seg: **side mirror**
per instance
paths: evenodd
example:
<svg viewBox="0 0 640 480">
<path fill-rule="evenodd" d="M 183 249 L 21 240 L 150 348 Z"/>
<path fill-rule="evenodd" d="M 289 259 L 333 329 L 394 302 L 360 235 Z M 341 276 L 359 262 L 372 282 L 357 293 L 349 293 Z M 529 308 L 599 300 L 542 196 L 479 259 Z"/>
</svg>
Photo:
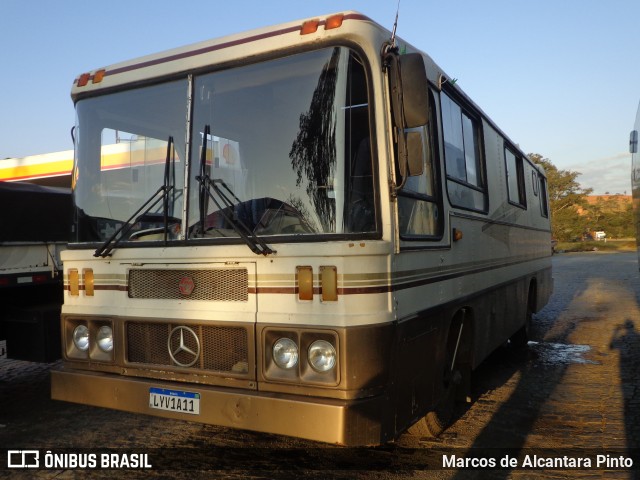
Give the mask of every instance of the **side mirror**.
<svg viewBox="0 0 640 480">
<path fill-rule="evenodd" d="M 402 109 L 404 113 L 404 128 L 414 128 L 427 124 L 429 119 L 428 83 L 426 75 L 425 65 L 422 55 L 418 53 L 412 53 L 399 56 L 399 73 L 402 91 L 401 93 Z"/>
<path fill-rule="evenodd" d="M 418 53 L 399 55 L 396 51 L 388 53 L 389 78 L 391 93 L 391 104 L 393 112 L 394 124 L 398 133 L 398 167 L 402 177 L 421 175 L 423 171 L 423 141 L 420 133 L 408 131 L 426 125 L 429 120 L 429 108 L 428 85 L 424 61 L 422 55 Z"/>
<path fill-rule="evenodd" d="M 405 132 L 406 141 L 400 141 L 398 144 L 398 159 L 407 159 L 404 161 L 400 161 L 399 164 L 400 173 L 403 178 L 421 175 L 423 172 L 423 167 L 424 153 L 422 136 L 420 132 L 412 131 Z"/>
<path fill-rule="evenodd" d="M 629 152 L 633 154 L 638 153 L 638 132 L 637 130 L 633 130 L 630 134 L 629 148 Z"/>
</svg>

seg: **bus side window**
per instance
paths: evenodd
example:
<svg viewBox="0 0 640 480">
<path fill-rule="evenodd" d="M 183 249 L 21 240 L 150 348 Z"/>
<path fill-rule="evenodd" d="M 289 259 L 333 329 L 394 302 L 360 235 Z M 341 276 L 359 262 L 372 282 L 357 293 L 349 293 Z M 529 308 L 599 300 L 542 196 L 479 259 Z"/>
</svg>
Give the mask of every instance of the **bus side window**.
<svg viewBox="0 0 640 480">
<path fill-rule="evenodd" d="M 504 151 L 505 155 L 506 173 L 509 203 L 526 209 L 526 195 L 524 175 L 524 171 L 523 158 L 515 153 L 506 145 Z"/>
<path fill-rule="evenodd" d="M 345 117 L 345 156 L 347 160 L 345 176 L 347 186 L 345 194 L 349 199 L 344 205 L 345 231 L 354 233 L 371 232 L 376 230 L 375 211 L 375 204 L 371 147 L 372 138 L 369 128 L 369 111 L 367 82 L 364 67 L 357 56 L 351 54 L 349 58 L 345 106 L 343 110 Z"/>
<path fill-rule="evenodd" d="M 430 105 L 430 119 L 428 125 L 408 130 L 411 134 L 418 135 L 422 142 L 422 173 L 407 178 L 403 188 L 398 193 L 398 212 L 401 237 L 406 240 L 417 239 L 437 240 L 442 237 L 443 229 L 443 218 L 438 176 L 437 159 L 439 158 L 437 144 L 434 140 L 436 128 L 435 111 L 435 101 L 430 91 L 429 97 Z"/>
<path fill-rule="evenodd" d="M 549 216 L 547 198 L 547 191 L 546 178 L 541 175 L 539 176 L 540 186 L 540 195 L 541 215 L 546 218 Z"/>
<path fill-rule="evenodd" d="M 445 162 L 447 182 L 447 190 L 451 204 L 461 208 L 483 212 L 487 211 L 487 191 L 480 145 L 480 122 L 445 93 L 443 91 L 440 95 L 442 114 L 442 126 L 445 149 Z"/>
</svg>

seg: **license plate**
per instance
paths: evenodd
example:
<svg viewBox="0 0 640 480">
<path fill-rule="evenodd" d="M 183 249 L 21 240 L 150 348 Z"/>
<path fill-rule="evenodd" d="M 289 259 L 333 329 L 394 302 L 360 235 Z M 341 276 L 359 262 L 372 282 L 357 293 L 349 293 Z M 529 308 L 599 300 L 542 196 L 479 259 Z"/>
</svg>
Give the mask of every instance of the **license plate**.
<svg viewBox="0 0 640 480">
<path fill-rule="evenodd" d="M 199 415 L 200 411 L 200 393 L 181 391 L 159 388 L 150 388 L 149 395 L 149 404 L 150 408 L 188 414 Z"/>
</svg>

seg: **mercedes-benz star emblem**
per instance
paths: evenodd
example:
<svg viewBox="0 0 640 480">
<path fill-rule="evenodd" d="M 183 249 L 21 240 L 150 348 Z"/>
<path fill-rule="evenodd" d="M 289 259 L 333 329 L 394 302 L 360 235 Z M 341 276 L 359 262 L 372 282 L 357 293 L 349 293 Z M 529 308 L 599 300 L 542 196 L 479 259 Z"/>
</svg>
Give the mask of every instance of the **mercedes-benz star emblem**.
<svg viewBox="0 0 640 480">
<path fill-rule="evenodd" d="M 168 342 L 168 349 L 171 359 L 178 365 L 182 367 L 190 367 L 196 363 L 200 355 L 201 346 L 197 335 L 193 329 L 185 326 L 179 326 L 174 328 L 173 328 L 169 335 Z M 186 356 L 193 359 L 190 362 L 180 361 L 176 358 L 183 352 L 185 353 L 181 357 Z M 186 344 L 188 343 L 192 345 L 193 342 L 188 342 L 187 338 L 192 338 L 196 345 L 195 351 Z M 177 344 L 177 348 L 173 346 Z"/>
</svg>

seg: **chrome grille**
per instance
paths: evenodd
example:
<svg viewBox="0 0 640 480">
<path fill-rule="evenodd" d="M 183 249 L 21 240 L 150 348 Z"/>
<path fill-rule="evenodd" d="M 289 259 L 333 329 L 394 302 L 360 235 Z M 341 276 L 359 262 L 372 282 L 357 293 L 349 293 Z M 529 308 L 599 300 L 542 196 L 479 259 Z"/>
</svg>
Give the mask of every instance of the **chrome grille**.
<svg viewBox="0 0 640 480">
<path fill-rule="evenodd" d="M 239 374 L 247 374 L 249 370 L 248 333 L 246 328 L 240 327 L 197 325 L 191 325 L 190 328 L 197 334 L 201 348 L 201 354 L 196 363 L 189 368 L 207 370 L 214 372 L 229 372 Z M 135 322 L 128 322 L 126 326 L 127 346 L 127 361 L 132 363 L 168 366 L 178 366 L 172 361 L 169 351 L 169 336 L 172 330 L 179 325 Z M 196 350 L 195 340 L 187 339 L 187 346 L 192 350 Z M 177 361 L 183 361 L 178 356 Z"/>
<path fill-rule="evenodd" d="M 213 269 L 201 270 L 145 269 L 130 269 L 128 277 L 128 297 L 139 299 L 171 299 L 239 302 L 248 300 L 248 273 L 246 269 Z M 191 279 L 194 289 L 188 293 L 181 291 L 181 283 L 186 279 Z"/>
</svg>

